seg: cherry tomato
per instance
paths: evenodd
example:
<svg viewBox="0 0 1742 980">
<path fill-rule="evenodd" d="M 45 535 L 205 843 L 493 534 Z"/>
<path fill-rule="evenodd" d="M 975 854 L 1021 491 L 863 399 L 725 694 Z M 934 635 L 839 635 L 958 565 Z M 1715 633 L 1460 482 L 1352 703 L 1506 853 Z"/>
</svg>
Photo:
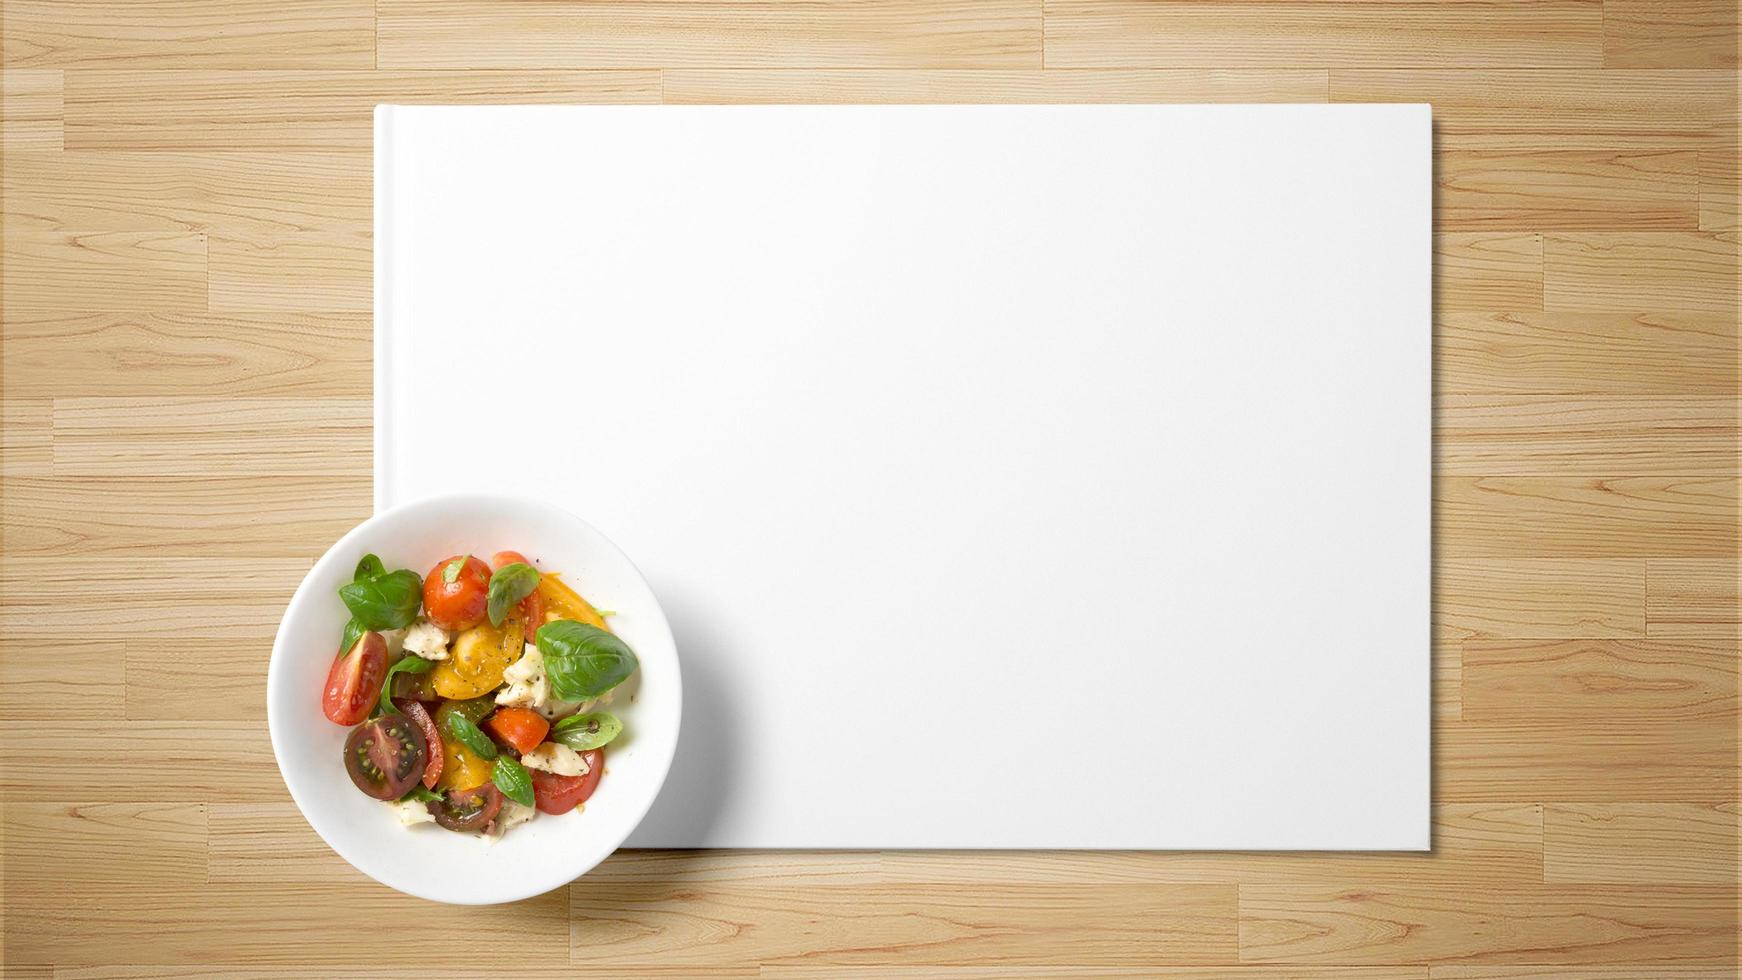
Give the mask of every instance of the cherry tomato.
<svg viewBox="0 0 1742 980">
<path fill-rule="evenodd" d="M 418 727 L 424 738 L 427 751 L 427 761 L 421 780 L 425 788 L 433 788 L 441 775 L 444 765 L 444 753 L 438 750 L 442 744 L 440 735 L 430 714 L 419 701 L 407 699 L 395 699 L 394 704 Z"/>
<path fill-rule="evenodd" d="M 534 642 L 537 629 L 545 623 L 546 602 L 542 593 L 535 589 L 532 593 L 522 600 L 518 607 L 524 622 L 524 640 L 529 643 Z M 533 563 L 518 551 L 500 551 L 491 556 L 491 569 L 498 569 L 516 562 L 529 565 Z"/>
<path fill-rule="evenodd" d="M 556 572 L 542 573 L 536 590 L 542 597 L 547 608 L 559 618 L 577 621 L 603 629 L 610 629 L 604 619 L 590 603 L 562 581 Z"/>
<path fill-rule="evenodd" d="M 517 607 L 510 610 L 500 630 L 484 621 L 460 633 L 452 643 L 449 659 L 440 662 L 427 675 L 435 692 L 446 698 L 467 699 L 484 695 L 502 684 L 505 670 L 521 658 L 525 643 L 522 625 Z"/>
<path fill-rule="evenodd" d="M 437 563 L 424 580 L 424 607 L 429 618 L 443 629 L 454 631 L 469 629 L 484 620 L 487 609 L 487 594 L 490 569 L 483 561 L 468 555 L 452 582 L 447 581 L 446 568 L 461 556 L 451 556 Z"/>
<path fill-rule="evenodd" d="M 587 800 L 593 794 L 603 773 L 604 755 L 602 750 L 595 749 L 580 753 L 590 769 L 584 776 L 562 776 L 538 770 L 530 770 L 537 810 L 549 814 L 560 814 L 568 812 Z"/>
<path fill-rule="evenodd" d="M 347 653 L 343 652 L 334 660 L 323 691 L 322 710 L 330 720 L 341 725 L 354 725 L 366 718 L 379 697 L 387 669 L 387 643 L 380 633 L 364 632 Z"/>
<path fill-rule="evenodd" d="M 536 748 L 544 739 L 549 730 L 549 722 L 535 711 L 518 707 L 505 707 L 497 710 L 486 724 L 487 730 L 522 754 Z"/>
<path fill-rule="evenodd" d="M 345 758 L 347 770 L 356 786 L 367 795 L 380 800 L 396 800 L 414 786 L 425 771 L 428 752 L 423 733 L 413 721 L 404 715 L 385 715 L 354 728 L 345 744 Z"/>
<path fill-rule="evenodd" d="M 493 774 L 491 763 L 474 753 L 456 739 L 447 736 L 439 742 L 444 758 L 443 767 L 435 788 L 444 791 L 471 789 L 490 782 Z M 450 714 L 461 714 L 475 724 L 480 723 L 496 707 L 490 697 L 483 697 L 464 701 L 447 701 L 438 707 L 433 717 L 438 732 L 446 732 Z"/>
<path fill-rule="evenodd" d="M 474 788 L 449 792 L 444 800 L 428 802 L 428 809 L 440 826 L 458 832 L 481 831 L 488 826 L 500 810 L 503 798 L 501 792 L 493 785 L 487 783 Z"/>
</svg>

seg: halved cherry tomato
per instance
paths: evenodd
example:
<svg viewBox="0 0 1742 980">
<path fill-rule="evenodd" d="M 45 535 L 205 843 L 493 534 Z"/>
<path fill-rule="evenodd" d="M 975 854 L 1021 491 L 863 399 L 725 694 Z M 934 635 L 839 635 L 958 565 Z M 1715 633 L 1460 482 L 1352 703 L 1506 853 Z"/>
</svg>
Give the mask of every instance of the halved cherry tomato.
<svg viewBox="0 0 1742 980">
<path fill-rule="evenodd" d="M 379 698 L 387 668 L 387 643 L 381 634 L 370 631 L 362 634 L 348 652 L 342 652 L 333 662 L 323 691 L 322 710 L 330 720 L 341 725 L 353 725 L 365 719 Z"/>
<path fill-rule="evenodd" d="M 603 618 L 590 603 L 561 581 L 558 573 L 544 572 L 535 591 L 543 597 L 547 611 L 556 613 L 557 618 L 583 622 L 601 629 L 609 629 Z"/>
<path fill-rule="evenodd" d="M 494 820 L 502 805 L 503 795 L 494 785 L 487 783 L 474 788 L 449 792 L 444 800 L 428 802 L 427 808 L 440 826 L 458 832 L 482 831 Z"/>
<path fill-rule="evenodd" d="M 487 594 L 490 569 L 482 560 L 467 555 L 453 582 L 447 581 L 446 570 L 459 556 L 451 556 L 437 563 L 424 580 L 424 607 L 429 618 L 443 629 L 454 631 L 469 629 L 485 619 L 487 608 Z"/>
<path fill-rule="evenodd" d="M 518 607 L 510 610 L 500 629 L 484 621 L 458 634 L 451 647 L 449 659 L 440 662 L 428 674 L 431 686 L 441 696 L 454 699 L 469 699 L 485 694 L 502 684 L 504 671 L 521 658 L 525 643 L 523 626 Z"/>
<path fill-rule="evenodd" d="M 345 744 L 345 759 L 347 770 L 356 786 L 367 795 L 380 800 L 397 800 L 413 787 L 425 771 L 428 752 L 423 733 L 415 723 L 405 715 L 390 714 L 375 719 L 353 729 Z"/>
<path fill-rule="evenodd" d="M 587 800 L 593 794 L 603 773 L 604 755 L 602 750 L 595 749 L 580 753 L 590 769 L 584 776 L 562 776 L 540 770 L 531 770 L 536 807 L 539 811 L 549 814 L 560 814 L 568 812 Z"/>
<path fill-rule="evenodd" d="M 395 706 L 417 725 L 423 736 L 428 749 L 426 766 L 421 778 L 423 785 L 427 788 L 434 788 L 444 766 L 444 753 L 438 750 L 442 743 L 439 732 L 430 714 L 419 701 L 407 699 L 394 699 Z"/>
<path fill-rule="evenodd" d="M 536 589 L 518 604 L 524 623 L 524 642 L 534 642 L 537 629 L 544 624 L 546 605 L 543 595 Z M 499 551 L 491 557 L 491 566 L 493 570 L 517 562 L 529 565 L 533 563 L 518 551 Z"/>
<path fill-rule="evenodd" d="M 523 754 L 537 747 L 543 740 L 549 729 L 549 722 L 535 711 L 518 707 L 507 707 L 496 710 L 485 726 L 499 738 Z"/>
</svg>

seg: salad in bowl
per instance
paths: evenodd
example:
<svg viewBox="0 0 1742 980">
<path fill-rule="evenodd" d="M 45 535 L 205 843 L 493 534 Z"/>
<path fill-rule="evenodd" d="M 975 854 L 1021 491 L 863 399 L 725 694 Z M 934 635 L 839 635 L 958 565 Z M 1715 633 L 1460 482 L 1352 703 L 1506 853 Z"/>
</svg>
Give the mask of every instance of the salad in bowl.
<svg viewBox="0 0 1742 980">
<path fill-rule="evenodd" d="M 267 721 L 274 755 L 291 798 L 316 833 L 353 867 L 384 884 L 417 897 L 458 904 L 497 904 L 541 894 L 585 874 L 624 842 L 654 803 L 674 757 L 683 703 L 678 655 L 660 603 L 629 558 L 592 526 L 558 507 L 520 496 L 478 493 L 428 497 L 384 509 L 336 541 L 309 570 L 284 611 L 267 668 Z"/>
<path fill-rule="evenodd" d="M 605 616 L 553 571 L 542 571 L 520 551 L 499 551 L 487 562 L 469 553 L 445 556 L 422 577 L 408 568 L 389 571 L 375 553 L 366 554 L 337 594 L 351 616 L 320 696 L 327 719 L 349 729 L 342 760 L 353 785 L 366 796 L 390 804 L 404 826 L 433 824 L 450 831 L 498 836 L 542 813 L 554 816 L 580 809 L 605 775 L 605 747 L 624 731 L 623 721 L 605 708 L 640 666 L 632 648 L 610 631 Z"/>
</svg>

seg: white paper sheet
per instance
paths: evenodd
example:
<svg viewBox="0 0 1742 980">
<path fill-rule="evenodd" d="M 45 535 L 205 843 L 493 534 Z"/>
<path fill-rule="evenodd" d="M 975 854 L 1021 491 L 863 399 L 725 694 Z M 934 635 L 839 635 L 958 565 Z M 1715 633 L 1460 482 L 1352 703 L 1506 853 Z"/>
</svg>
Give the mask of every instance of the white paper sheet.
<svg viewBox="0 0 1742 980">
<path fill-rule="evenodd" d="M 668 611 L 684 663 L 685 726 L 671 778 L 631 846 L 884 848 L 1423 849 L 1429 842 L 1430 274 L 1431 138 L 1428 106 L 382 107 L 377 116 L 377 507 L 461 487 L 546 496 L 598 526 L 640 564 Z"/>
</svg>

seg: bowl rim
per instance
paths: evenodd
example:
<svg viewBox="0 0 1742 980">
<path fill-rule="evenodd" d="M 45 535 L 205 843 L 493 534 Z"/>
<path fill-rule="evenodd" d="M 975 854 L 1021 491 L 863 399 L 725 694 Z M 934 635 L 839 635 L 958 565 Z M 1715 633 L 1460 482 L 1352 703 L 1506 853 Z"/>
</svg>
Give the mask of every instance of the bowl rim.
<svg viewBox="0 0 1742 980">
<path fill-rule="evenodd" d="M 682 732 L 682 687 L 681 664 L 665 613 L 644 574 L 618 545 L 596 527 L 566 509 L 544 500 L 505 493 L 463 491 L 418 497 L 371 514 L 333 542 L 310 567 L 294 591 L 278 623 L 268 663 L 265 692 L 267 728 L 280 778 L 305 822 L 337 854 L 360 873 L 386 887 L 424 900 L 466 906 L 503 904 L 535 897 L 562 887 L 585 875 L 616 851 L 644 819 L 665 786 Z M 273 714 L 274 693 L 281 684 L 280 665 L 292 655 L 284 651 L 286 626 L 314 596 L 314 579 L 380 522 L 409 511 L 454 509 L 470 506 L 502 506 L 543 511 L 558 519 L 571 521 L 592 534 L 621 560 L 628 572 L 645 587 L 653 600 L 649 628 L 655 628 L 673 652 L 672 676 L 668 679 L 674 722 L 664 753 L 646 762 L 659 768 L 650 791 L 617 836 L 598 852 L 598 856 L 571 871 L 523 877 L 529 887 L 499 889 L 461 898 L 431 894 L 421 889 L 387 881 L 362 867 L 309 816 L 309 808 L 294 786 L 280 749 L 281 733 Z M 558 862 L 549 862 L 546 867 L 563 867 Z"/>
</svg>

